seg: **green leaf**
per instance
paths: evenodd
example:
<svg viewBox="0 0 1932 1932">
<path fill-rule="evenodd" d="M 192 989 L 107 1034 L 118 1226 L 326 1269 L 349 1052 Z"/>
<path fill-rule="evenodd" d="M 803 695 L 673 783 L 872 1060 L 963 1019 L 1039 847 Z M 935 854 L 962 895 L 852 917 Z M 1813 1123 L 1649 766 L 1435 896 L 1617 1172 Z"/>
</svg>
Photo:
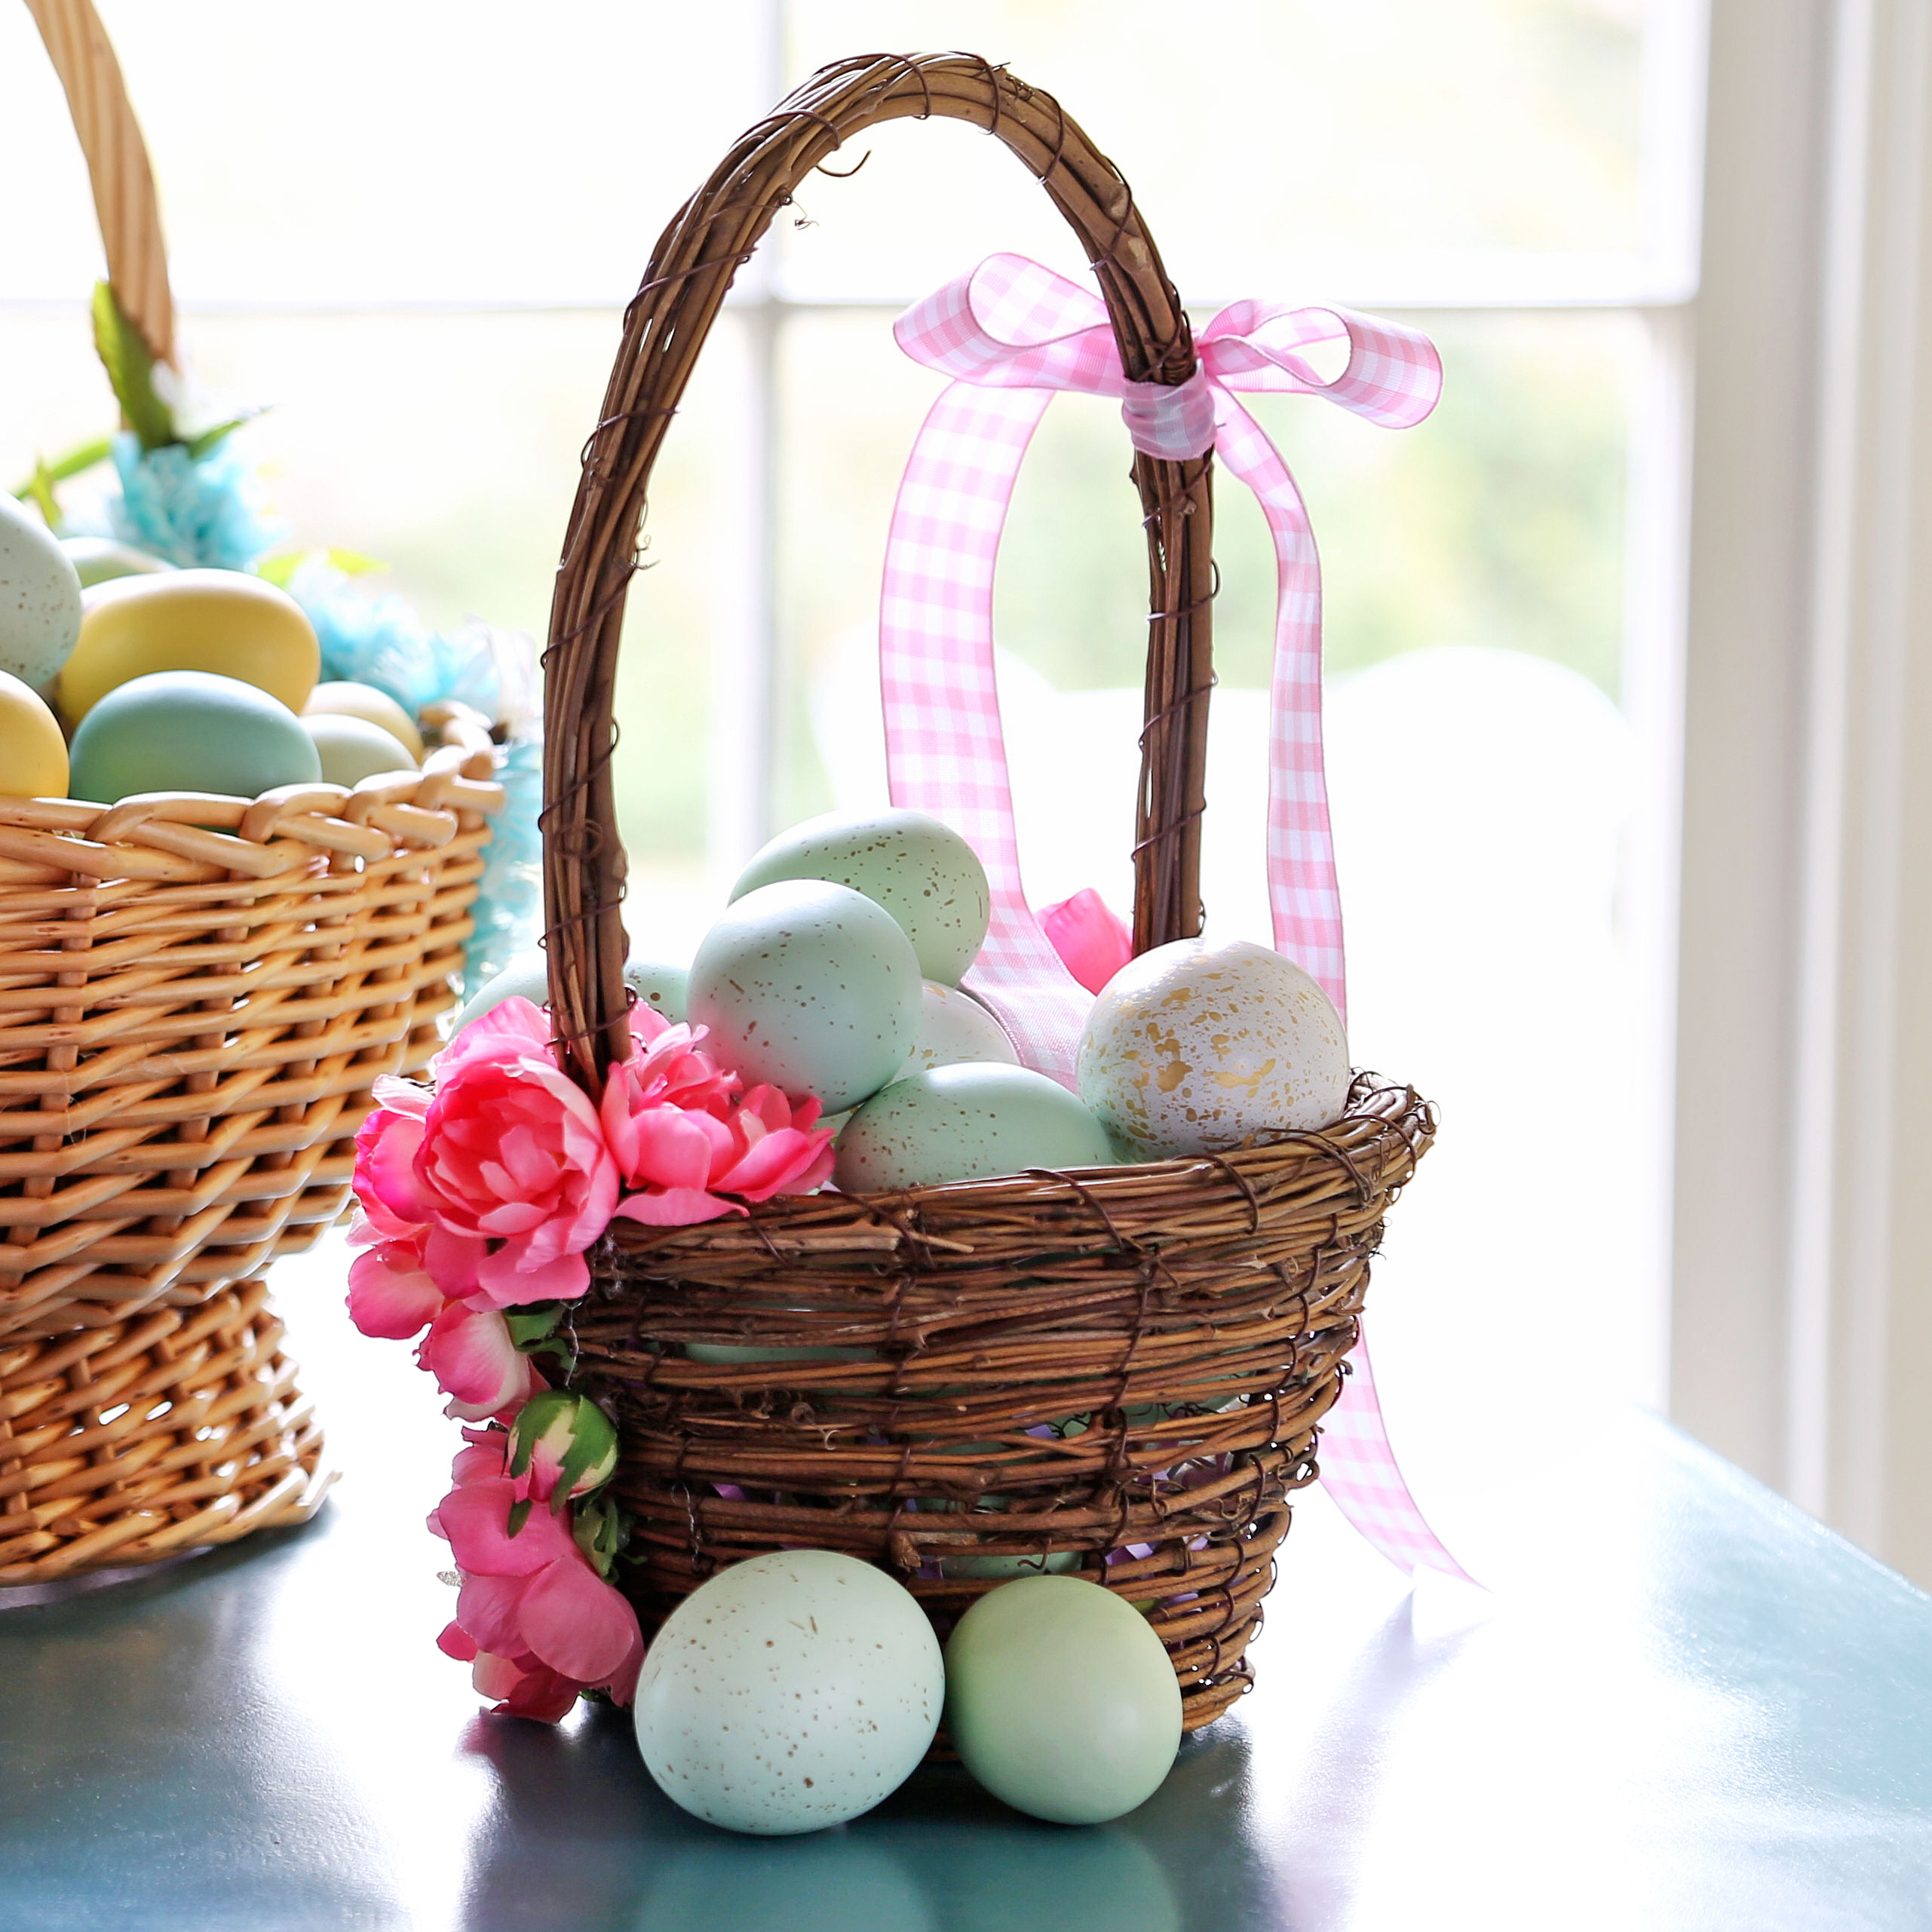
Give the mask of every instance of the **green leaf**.
<svg viewBox="0 0 1932 1932">
<path fill-rule="evenodd" d="M 212 452 L 228 434 L 266 412 L 265 406 L 251 406 L 228 420 L 199 434 L 186 444 L 191 457 L 198 461 Z"/>
<path fill-rule="evenodd" d="M 512 1539 L 519 1534 L 529 1516 L 532 1507 L 532 1500 L 526 1498 L 514 1504 L 509 1513 L 508 1533 Z"/>
<path fill-rule="evenodd" d="M 53 502 L 53 486 L 96 466 L 112 455 L 112 438 L 97 438 L 78 446 L 51 462 L 37 455 L 33 474 L 11 492 L 20 501 L 34 500 L 51 526 L 59 521 L 57 508 Z"/>
<path fill-rule="evenodd" d="M 255 566 L 255 574 L 278 588 L 287 589 L 300 567 L 314 553 L 297 550 L 277 554 L 259 559 Z"/>
<path fill-rule="evenodd" d="M 330 547 L 326 553 L 327 561 L 335 569 L 349 576 L 385 572 L 390 568 L 386 563 L 357 552 L 342 547 Z M 560 1314 L 562 1310 L 560 1303 L 557 1305 Z"/>
<path fill-rule="evenodd" d="M 560 1301 L 506 1311 L 505 1317 L 513 1341 L 520 1349 L 529 1350 L 532 1345 L 550 1336 L 563 1316 L 564 1305 Z"/>
<path fill-rule="evenodd" d="M 33 475 L 26 489 L 17 493 L 24 499 L 30 497 L 39 510 L 49 529 L 58 529 L 61 516 L 54 489 L 54 474 L 43 460 L 37 458 Z"/>
<path fill-rule="evenodd" d="M 152 450 L 179 441 L 169 410 L 152 386 L 153 356 L 146 342 L 122 309 L 109 283 L 97 283 L 92 307 L 95 344 L 127 425 L 140 440 L 144 450 Z"/>
</svg>

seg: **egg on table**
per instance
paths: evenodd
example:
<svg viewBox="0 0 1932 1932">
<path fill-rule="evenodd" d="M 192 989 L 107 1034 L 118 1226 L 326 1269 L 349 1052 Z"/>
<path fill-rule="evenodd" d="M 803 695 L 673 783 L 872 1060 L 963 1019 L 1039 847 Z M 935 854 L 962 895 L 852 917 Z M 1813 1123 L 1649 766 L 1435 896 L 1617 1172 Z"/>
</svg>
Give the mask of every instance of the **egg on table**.
<svg viewBox="0 0 1932 1932">
<path fill-rule="evenodd" d="M 958 1621 L 946 1645 L 946 1720 L 950 1738 L 970 1774 L 996 1797 L 1031 1816 L 1069 1825 L 1099 1823 L 1130 1811 L 1154 1793 L 1172 1767 L 1182 1737 L 1182 1700 L 1175 1671 L 1161 1640 L 1140 1611 L 1100 1584 L 1083 1578 L 1050 1575 L 1017 1579 L 980 1596 Z"/>
<path fill-rule="evenodd" d="M 1132 1160 L 1158 1160 L 1237 1147 L 1258 1135 L 1322 1128 L 1345 1110 L 1351 1076 L 1345 1031 L 1334 1006 L 1317 983 L 1285 955 L 1244 940 L 1216 947 L 1193 939 L 1157 947 L 1130 961 L 1107 983 L 1090 1012 L 1077 1053 L 1079 1093 Z"/>
<path fill-rule="evenodd" d="M 540 949 L 532 949 L 516 956 L 508 966 L 471 994 L 455 1017 L 452 1036 L 492 1007 L 513 996 L 525 998 L 539 1007 L 547 1007 L 550 998 L 547 955 Z M 626 983 L 636 995 L 636 1002 L 674 1023 L 684 1020 L 687 968 L 641 952 L 633 952 L 623 968 Z"/>
<path fill-rule="evenodd" d="M 954 986 L 973 962 L 986 937 L 990 910 L 989 889 L 983 866 L 971 845 L 951 827 L 924 813 L 906 808 L 888 808 L 865 814 L 830 814 L 799 823 L 769 842 L 747 864 L 732 890 L 733 899 L 781 879 L 822 879 L 842 885 L 872 898 L 899 922 L 915 948 L 923 977 Z"/>
<path fill-rule="evenodd" d="M 14 797 L 62 798 L 69 796 L 69 756 L 66 741 L 54 715 L 36 692 L 17 676 L 0 671 L 0 795 Z"/>
<path fill-rule="evenodd" d="M 287 593 L 264 580 L 238 572 L 196 569 L 117 578 L 93 586 L 84 594 L 79 636 L 60 673 L 57 701 L 63 715 L 77 725 L 108 692 L 131 679 L 157 673 L 195 670 L 256 685 L 295 713 L 302 711 L 315 685 L 320 658 L 316 634 L 305 613 Z"/>
<path fill-rule="evenodd" d="M 826 1113 L 836 1113 L 868 1097 L 894 1078 L 915 1040 L 922 981 L 913 945 L 893 915 L 871 899 L 839 884 L 811 879 L 784 879 L 744 894 L 730 905 L 700 943 L 689 969 L 687 1017 L 709 1031 L 705 1047 L 751 1085 L 769 1082 L 794 1096 L 816 1095 Z"/>
<path fill-rule="evenodd" d="M 327 680 L 316 684 L 301 711 L 305 717 L 324 714 L 358 718 L 388 732 L 410 752 L 412 761 L 419 762 L 425 754 L 425 744 L 417 724 L 402 704 L 387 693 L 370 685 L 350 680 Z"/>
<path fill-rule="evenodd" d="M 943 1658 L 930 1624 L 913 1596 L 882 1572 L 844 1553 L 808 1550 L 774 1553 L 734 1564 L 710 1578 L 674 1609 L 648 1649 L 633 1707 L 639 1745 L 646 1766 L 664 1792 L 695 1817 L 735 1831 L 774 1836 L 813 1831 L 861 1815 L 891 1793 L 918 1764 L 935 1734 L 946 1691 Z"/>
<path fill-rule="evenodd" d="M 324 781 L 351 788 L 367 777 L 399 772 L 407 774 L 417 769 L 417 759 L 391 733 L 360 718 L 338 714 L 305 714 L 299 721 L 317 747 Z"/>
<path fill-rule="evenodd" d="M 0 492 L 0 669 L 38 692 L 45 689 L 59 673 L 75 645 L 81 621 L 81 587 L 75 567 L 39 515 L 5 492 Z"/>
<path fill-rule="evenodd" d="M 839 1134 L 834 1179 L 839 1188 L 865 1194 L 1016 1174 L 1035 1168 L 1057 1170 L 1112 1165 L 1115 1158 L 1103 1127 L 1079 1099 L 1046 1075 L 1019 1066 L 985 1063 L 928 1069 L 895 1081 L 861 1106 Z"/>
<path fill-rule="evenodd" d="M 251 798 L 278 786 L 320 781 L 321 765 L 315 745 L 292 710 L 251 684 L 196 670 L 156 673 L 116 685 L 92 706 L 75 732 L 71 747 L 71 787 L 75 797 L 109 804 L 133 794 L 166 791 L 209 793 Z"/>
<path fill-rule="evenodd" d="M 934 1066 L 984 1061 L 1019 1064 L 1019 1056 L 1005 1030 L 995 1016 L 971 995 L 952 986 L 929 980 L 924 983 L 915 1041 L 899 1077 Z"/>
</svg>

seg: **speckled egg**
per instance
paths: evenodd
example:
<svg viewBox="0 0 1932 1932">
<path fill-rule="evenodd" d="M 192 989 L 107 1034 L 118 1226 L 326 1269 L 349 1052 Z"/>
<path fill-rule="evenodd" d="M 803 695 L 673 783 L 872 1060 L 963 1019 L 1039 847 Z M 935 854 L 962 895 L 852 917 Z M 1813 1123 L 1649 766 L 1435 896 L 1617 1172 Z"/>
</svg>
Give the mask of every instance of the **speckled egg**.
<svg viewBox="0 0 1932 1932">
<path fill-rule="evenodd" d="M 68 796 L 69 757 L 66 740 L 51 710 L 35 691 L 18 677 L 0 671 L 0 796 L 61 798 Z"/>
<path fill-rule="evenodd" d="M 321 715 L 345 716 L 360 718 L 384 730 L 410 750 L 412 759 L 419 762 L 424 753 L 425 744 L 416 721 L 397 701 L 383 691 L 361 682 L 348 680 L 328 680 L 316 684 L 302 710 L 305 717 Z"/>
<path fill-rule="evenodd" d="M 345 715 L 304 714 L 300 722 L 317 747 L 324 781 L 351 788 L 366 777 L 416 771 L 417 761 L 405 746 L 390 732 L 362 719 Z"/>
<path fill-rule="evenodd" d="M 1345 1031 L 1331 1001 L 1313 979 L 1286 956 L 1246 941 L 1211 948 L 1199 940 L 1177 941 L 1144 953 L 1120 971 L 1098 996 L 1084 1028 L 1076 1063 L 1080 1093 L 1130 1159 L 1158 1160 L 1235 1147 L 1259 1135 L 1326 1127 L 1343 1112 L 1351 1075 Z"/>
<path fill-rule="evenodd" d="M 198 569 L 123 576 L 96 584 L 84 593 L 79 636 L 60 675 L 58 708 L 77 724 L 107 692 L 136 677 L 163 672 L 196 671 L 240 680 L 265 692 L 293 711 L 300 713 L 313 691 L 319 665 L 319 646 L 311 621 L 292 596 L 263 579 L 235 571 Z"/>
<path fill-rule="evenodd" d="M 1102 1126 L 1081 1102 L 1058 1083 L 1035 1071 L 1017 1066 L 982 1063 L 932 1068 L 895 1081 L 857 1111 L 839 1136 L 834 1181 L 841 1188 L 870 1192 L 1014 1174 L 1033 1168 L 1067 1169 L 1112 1164 L 1115 1158 Z"/>
<path fill-rule="evenodd" d="M 677 1606 L 650 1645 L 636 1689 L 633 1710 L 639 1746 L 646 1765 L 664 1792 L 694 1816 L 738 1832 L 778 1836 L 816 1830 L 860 1815 L 891 1794 L 921 1761 L 936 1731 L 946 1691 L 942 1654 L 927 1618 L 911 1594 L 883 1572 L 843 1553 L 806 1550 L 776 1553 L 734 1564 L 709 1579 Z"/>
<path fill-rule="evenodd" d="M 862 814 L 831 814 L 803 822 L 769 842 L 749 863 L 733 889 L 733 900 L 778 880 L 816 879 L 843 884 L 884 906 L 900 925 L 913 944 L 923 977 L 954 986 L 973 962 L 986 936 L 990 909 L 989 883 L 978 857 L 965 839 L 937 819 L 911 809 L 890 808 Z"/>
<path fill-rule="evenodd" d="M 1019 1063 L 1019 1055 L 1000 1022 L 973 997 L 955 987 L 929 980 L 924 983 L 917 1030 L 913 1047 L 900 1071 L 900 1078 L 934 1066 L 976 1063 Z"/>
<path fill-rule="evenodd" d="M 518 955 L 502 971 L 472 993 L 457 1014 L 452 1026 L 452 1035 L 483 1013 L 512 996 L 525 998 L 541 1008 L 550 1001 L 547 955 L 538 948 Z M 640 1005 L 647 1006 L 674 1023 L 685 1018 L 686 968 L 634 952 L 627 961 L 624 975 Z"/>
<path fill-rule="evenodd" d="M 51 684 L 74 648 L 81 622 L 81 587 L 75 567 L 38 513 L 0 490 L 0 668 L 39 692 Z"/>
<path fill-rule="evenodd" d="M 210 793 L 250 798 L 281 785 L 320 781 L 320 762 L 315 746 L 292 710 L 251 684 L 197 671 L 160 673 L 118 685 L 92 708 L 75 733 L 71 747 L 71 784 L 75 797 L 110 804 L 132 794 L 170 791 Z"/>
<path fill-rule="evenodd" d="M 765 885 L 734 900 L 701 943 L 689 970 L 688 1018 L 710 1032 L 705 1048 L 752 1084 L 770 1082 L 794 1096 L 817 1095 L 828 1114 L 854 1106 L 892 1081 L 915 1040 L 922 981 L 913 946 L 896 920 L 876 902 L 848 887 L 814 879 Z"/>
<path fill-rule="evenodd" d="M 980 1597 L 959 1621 L 946 1646 L 946 1720 L 949 1736 L 968 1771 L 985 1788 L 1019 1811 L 1060 1823 L 1097 1824 L 1133 1809 L 1158 1789 L 1176 1758 L 1182 1734 L 1182 1702 L 1176 1677 L 1164 1645 L 1141 1612 L 1101 1585 L 1081 1578 L 1050 1575 L 1016 1580 Z"/>
</svg>

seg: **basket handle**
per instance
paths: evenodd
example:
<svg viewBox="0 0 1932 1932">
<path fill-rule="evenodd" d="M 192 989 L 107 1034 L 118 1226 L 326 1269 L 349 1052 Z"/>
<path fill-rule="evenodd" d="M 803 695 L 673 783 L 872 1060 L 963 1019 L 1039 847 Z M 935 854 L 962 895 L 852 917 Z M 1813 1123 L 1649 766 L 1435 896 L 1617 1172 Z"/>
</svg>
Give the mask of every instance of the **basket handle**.
<svg viewBox="0 0 1932 1932">
<path fill-rule="evenodd" d="M 1080 238 L 1096 274 L 1129 380 L 1180 385 L 1197 367 L 1189 324 L 1124 180 L 1053 99 L 975 55 L 858 56 L 823 67 L 743 136 L 661 236 L 632 303 L 598 423 L 587 441 L 555 588 L 545 665 L 544 891 L 552 1020 L 566 1068 L 593 1096 L 629 1045 L 621 903 L 626 861 L 616 833 L 612 777 L 614 685 L 620 637 L 649 475 L 695 360 L 734 274 L 800 183 L 850 138 L 884 121 L 938 115 L 974 123 L 1000 139 L 1034 174 Z M 1151 611 L 1135 863 L 1136 950 L 1198 933 L 1200 839 L 1211 667 L 1211 458 L 1164 462 L 1136 452 L 1133 467 L 1148 550 Z"/>
<path fill-rule="evenodd" d="M 173 363 L 174 312 L 155 184 L 145 143 L 128 98 L 118 60 L 91 0 L 26 0 L 67 97 L 73 123 L 87 166 L 108 265 L 109 284 L 121 306 L 156 360 Z"/>
</svg>

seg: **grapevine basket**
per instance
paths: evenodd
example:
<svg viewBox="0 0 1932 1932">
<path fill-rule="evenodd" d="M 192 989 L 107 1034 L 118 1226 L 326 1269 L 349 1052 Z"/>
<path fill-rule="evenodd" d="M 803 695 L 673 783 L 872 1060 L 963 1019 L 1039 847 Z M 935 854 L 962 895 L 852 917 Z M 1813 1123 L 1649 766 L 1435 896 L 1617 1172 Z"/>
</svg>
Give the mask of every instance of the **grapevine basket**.
<svg viewBox="0 0 1932 1932">
<path fill-rule="evenodd" d="M 308 1247 L 346 1204 L 357 1130 L 376 1076 L 419 1069 L 436 1050 L 499 788 L 485 721 L 451 707 L 420 774 L 283 788 L 253 799 L 186 793 L 143 795 L 107 807 L 78 800 L 0 799 L 0 1586 L 35 1585 L 145 1562 L 308 1517 L 326 1487 L 320 1432 L 299 1391 L 261 1275 L 273 1258 Z M 175 324 L 151 172 L 111 47 L 88 0 L 27 0 L 66 94 L 90 170 L 115 295 L 158 361 L 173 358 Z"/>
<path fill-rule="evenodd" d="M 1315 1479 L 1320 1423 L 1339 1393 L 1385 1210 L 1432 1141 L 1434 1115 L 1411 1090 L 1360 1075 L 1333 1126 L 1209 1158 L 970 1182 L 865 1199 L 838 1192 L 774 1200 L 740 1219 L 664 1230 L 621 1220 L 590 1253 L 591 1288 L 568 1317 L 572 1385 L 601 1402 L 619 1426 L 616 1501 L 633 1521 L 623 1581 L 649 1634 L 676 1601 L 722 1564 L 783 1546 L 838 1549 L 888 1568 L 918 1598 L 943 1633 L 977 1596 L 1028 1570 L 1076 1571 L 1145 1610 L 1173 1660 L 1189 1729 L 1212 1721 L 1241 1692 L 1294 1491 Z M 612 694 L 625 600 L 652 465 L 731 278 L 803 179 L 851 137 L 885 120 L 946 116 L 985 128 L 1032 171 L 1079 236 L 1099 280 L 1129 379 L 1179 385 L 1197 366 L 1188 321 L 1125 183 L 1051 97 L 974 57 L 859 57 L 823 69 L 742 137 L 661 237 L 633 302 L 575 503 L 555 593 L 547 664 L 545 876 L 552 1014 L 564 1063 L 593 1096 L 627 1045 L 622 854 L 613 836 Z M 1136 949 L 1196 934 L 1212 586 L 1210 465 L 1136 455 L 1133 471 L 1148 547 L 1152 609 L 1136 865 Z"/>
</svg>

